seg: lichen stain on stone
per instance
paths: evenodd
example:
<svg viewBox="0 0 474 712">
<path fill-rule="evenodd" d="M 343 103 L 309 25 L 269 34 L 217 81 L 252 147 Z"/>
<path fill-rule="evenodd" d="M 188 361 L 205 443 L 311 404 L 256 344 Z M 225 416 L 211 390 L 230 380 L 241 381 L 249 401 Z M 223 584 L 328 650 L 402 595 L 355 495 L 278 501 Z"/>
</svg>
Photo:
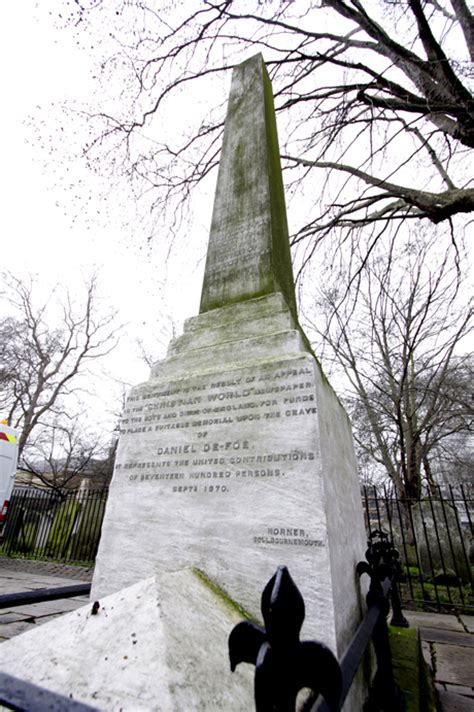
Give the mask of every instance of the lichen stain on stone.
<svg viewBox="0 0 474 712">
<path fill-rule="evenodd" d="M 200 569 L 196 567 L 191 567 L 194 574 L 210 591 L 220 599 L 225 606 L 245 619 L 261 625 L 261 623 L 240 604 L 230 597 L 231 596 L 204 572 Z"/>
</svg>

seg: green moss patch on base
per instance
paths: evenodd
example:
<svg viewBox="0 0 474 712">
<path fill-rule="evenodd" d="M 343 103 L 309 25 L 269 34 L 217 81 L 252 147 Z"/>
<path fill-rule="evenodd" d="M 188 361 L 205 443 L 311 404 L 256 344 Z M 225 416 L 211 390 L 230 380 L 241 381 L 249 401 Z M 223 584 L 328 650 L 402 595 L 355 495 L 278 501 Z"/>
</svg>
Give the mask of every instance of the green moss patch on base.
<svg viewBox="0 0 474 712">
<path fill-rule="evenodd" d="M 404 695 L 406 712 L 435 712 L 434 692 L 430 672 L 423 659 L 418 631 L 415 627 L 406 629 L 389 626 L 390 643 L 395 681 Z"/>
<path fill-rule="evenodd" d="M 234 612 L 238 614 L 243 618 L 261 626 L 261 622 L 259 621 L 253 616 L 242 606 L 231 598 L 228 593 L 217 584 L 217 583 L 207 576 L 207 574 L 197 567 L 193 567 L 192 570 L 199 580 L 208 588 L 229 608 Z"/>
</svg>

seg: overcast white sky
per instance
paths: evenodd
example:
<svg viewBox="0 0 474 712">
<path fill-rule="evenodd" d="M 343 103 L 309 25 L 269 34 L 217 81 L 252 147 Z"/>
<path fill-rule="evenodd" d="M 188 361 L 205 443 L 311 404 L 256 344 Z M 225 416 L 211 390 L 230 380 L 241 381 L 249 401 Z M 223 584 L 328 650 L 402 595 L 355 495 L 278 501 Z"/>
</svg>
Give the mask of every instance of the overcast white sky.
<svg viewBox="0 0 474 712">
<path fill-rule="evenodd" d="M 148 246 L 140 212 L 142 208 L 124 191 L 111 190 L 104 200 L 104 182 L 86 171 L 83 164 L 74 157 L 84 143 L 84 122 L 74 120 L 65 121 L 60 106 L 95 105 L 97 85 L 91 78 L 103 56 L 110 55 L 105 28 L 95 27 L 98 36 L 89 38 L 84 32 L 78 44 L 73 32 L 58 23 L 58 9 L 66 5 L 64 0 L 0 2 L 0 54 L 2 62 L 2 110 L 0 114 L 2 225 L 2 246 L 0 271 L 9 270 L 18 275 L 37 274 L 43 295 L 57 282 L 68 285 L 75 292 L 82 280 L 98 270 L 103 299 L 118 310 L 120 322 L 126 324 L 120 347 L 107 362 L 106 369 L 114 379 L 134 384 L 148 378 L 148 367 L 139 359 L 136 341 L 141 337 L 149 349 L 162 354 L 169 337 L 167 330 L 171 320 L 178 322 L 198 312 L 206 240 L 212 208 L 212 188 L 201 204 L 202 212 L 197 215 L 191 233 L 178 242 L 168 261 L 166 252 L 159 246 L 167 244 L 167 240 L 156 240 Z M 104 402 L 102 410 L 113 409 L 118 397 L 118 389 L 105 380 L 100 396 Z M 96 417 L 100 418 L 102 408 L 95 404 Z M 110 91 L 118 95 L 118 87 L 111 86 Z M 175 118 L 169 116 L 171 127 Z"/>
<path fill-rule="evenodd" d="M 80 46 L 73 41 L 73 33 L 59 27 L 54 9 L 62 3 L 23 0 L 0 4 L 2 79 L 2 110 L 0 114 L 2 221 L 2 254 L 0 271 L 9 270 L 18 276 L 30 274 L 38 275 L 39 293 L 45 294 L 57 282 L 67 285 L 76 291 L 84 278 L 98 271 L 101 294 L 118 312 L 118 320 L 126 325 L 119 350 L 107 362 L 107 371 L 117 379 L 133 384 L 148 378 L 148 367 L 139 359 L 136 339 L 143 338 L 148 348 L 166 344 L 170 319 L 179 322 L 198 312 L 203 268 L 202 258 L 212 205 L 210 200 L 194 229 L 197 251 L 173 252 L 167 265 L 156 244 L 148 246 L 141 222 L 136 219 L 136 206 L 125 193 L 108 195 L 105 204 L 90 197 L 99 179 L 88 173 L 73 157 L 82 144 L 81 123 L 69 133 L 61 132 L 60 105 L 94 102 L 92 92 L 95 86 L 90 77 L 106 48 L 96 43 L 88 48 L 86 38 Z M 123 215 L 130 215 L 129 227 L 123 224 Z M 72 175 L 70 189 L 64 175 Z M 65 170 L 71 146 L 69 172 Z M 109 397 L 104 383 L 104 399 Z"/>
</svg>

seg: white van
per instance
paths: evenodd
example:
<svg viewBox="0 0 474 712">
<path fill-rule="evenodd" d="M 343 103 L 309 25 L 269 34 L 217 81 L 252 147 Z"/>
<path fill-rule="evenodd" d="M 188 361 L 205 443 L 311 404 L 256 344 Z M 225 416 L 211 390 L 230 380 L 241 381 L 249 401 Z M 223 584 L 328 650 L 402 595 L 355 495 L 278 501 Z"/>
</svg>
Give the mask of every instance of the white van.
<svg viewBox="0 0 474 712">
<path fill-rule="evenodd" d="M 0 538 L 5 521 L 17 469 L 19 431 L 8 426 L 7 421 L 0 421 Z"/>
</svg>

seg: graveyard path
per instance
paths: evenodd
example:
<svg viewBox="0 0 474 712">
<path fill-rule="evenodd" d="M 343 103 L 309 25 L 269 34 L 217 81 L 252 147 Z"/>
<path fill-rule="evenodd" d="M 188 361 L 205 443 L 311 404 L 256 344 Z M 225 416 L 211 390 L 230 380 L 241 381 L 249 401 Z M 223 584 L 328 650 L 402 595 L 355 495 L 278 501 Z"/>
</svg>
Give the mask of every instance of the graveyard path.
<svg viewBox="0 0 474 712">
<path fill-rule="evenodd" d="M 432 671 L 438 698 L 440 712 L 473 712 L 474 708 L 474 616 L 462 615 L 458 616 L 445 614 L 404 611 L 404 615 L 409 619 L 410 626 L 419 628 L 423 656 Z"/>
<path fill-rule="evenodd" d="M 474 616 L 462 616 L 404 611 L 412 627 L 419 627 L 424 658 L 433 672 L 441 712 L 472 712 L 474 708 Z M 93 569 L 44 562 L 13 559 L 0 559 L 0 594 L 4 594 L 50 587 L 57 587 L 80 582 L 91 582 Z M 0 610 L 0 642 L 6 640 L 88 603 L 88 597 L 76 598 L 14 607 Z"/>
<path fill-rule="evenodd" d="M 17 559 L 0 558 L 0 595 L 9 594 L 45 588 L 52 588 L 79 583 L 89 583 L 92 578 L 93 569 L 46 562 L 21 560 Z M 88 596 L 72 598 L 0 609 L 0 642 L 7 640 L 34 627 L 50 621 L 58 616 L 76 609 L 88 603 Z"/>
<path fill-rule="evenodd" d="M 85 582 L 91 582 L 94 570 L 93 566 L 87 567 L 35 560 L 30 560 L 4 557 L 0 557 L 0 585 L 3 578 L 14 572 L 20 572 L 27 573 L 32 575 L 36 574 L 48 576 L 58 577 Z"/>
</svg>

